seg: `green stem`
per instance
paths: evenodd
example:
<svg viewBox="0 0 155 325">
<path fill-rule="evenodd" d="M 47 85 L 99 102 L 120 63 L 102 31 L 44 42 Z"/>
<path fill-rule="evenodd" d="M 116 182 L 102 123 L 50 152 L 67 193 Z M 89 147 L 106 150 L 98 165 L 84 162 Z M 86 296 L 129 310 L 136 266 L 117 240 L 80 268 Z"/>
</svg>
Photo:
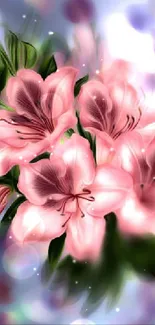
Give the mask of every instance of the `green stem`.
<svg viewBox="0 0 155 325">
<path fill-rule="evenodd" d="M 4 103 L 1 101 L 0 102 L 0 106 L 1 106 L 6 110 L 10 111 L 14 111 L 14 109 L 9 106 L 8 106 Z"/>
<path fill-rule="evenodd" d="M 23 196 L 21 196 L 15 200 L 8 209 L 5 214 L 2 220 L 1 219 L 1 223 L 3 223 L 7 222 L 10 216 L 11 216 L 10 221 L 12 220 L 16 212 L 18 207 L 19 207 L 19 205 L 26 201 L 26 198 Z M 13 212 L 13 217 L 12 215 Z"/>
</svg>

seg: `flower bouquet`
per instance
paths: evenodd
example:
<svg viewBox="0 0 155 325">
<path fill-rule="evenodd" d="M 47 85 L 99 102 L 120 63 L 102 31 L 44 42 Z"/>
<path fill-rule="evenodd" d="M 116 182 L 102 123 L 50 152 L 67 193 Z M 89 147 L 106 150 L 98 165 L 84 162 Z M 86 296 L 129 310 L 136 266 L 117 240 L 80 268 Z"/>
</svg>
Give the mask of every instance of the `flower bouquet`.
<svg viewBox="0 0 155 325">
<path fill-rule="evenodd" d="M 16 242 L 20 245 L 37 242 L 49 242 L 47 257 L 42 269 L 42 281 L 54 286 L 64 286 L 66 296 L 78 296 L 83 292 L 87 295 L 83 310 L 84 314 L 90 312 L 99 305 L 105 296 L 109 297 L 111 302 L 115 301 L 120 291 L 126 270 L 133 270 L 142 276 L 154 279 L 155 275 L 155 168 L 155 129 L 154 114 L 145 109 L 143 96 L 130 81 L 126 62 L 116 60 L 109 69 L 105 69 L 91 77 L 87 74 L 78 80 L 78 69 L 70 65 L 58 67 L 54 54 L 48 51 L 48 41 L 38 52 L 32 44 L 26 42 L 11 31 L 7 31 L 5 48 L 0 45 L 0 89 L 1 93 L 0 108 L 0 212 L 6 209 L 1 220 L 1 231 L 5 228 L 6 237 L 10 232 Z M 7 205 L 9 196 L 16 195 L 11 206 Z"/>
</svg>

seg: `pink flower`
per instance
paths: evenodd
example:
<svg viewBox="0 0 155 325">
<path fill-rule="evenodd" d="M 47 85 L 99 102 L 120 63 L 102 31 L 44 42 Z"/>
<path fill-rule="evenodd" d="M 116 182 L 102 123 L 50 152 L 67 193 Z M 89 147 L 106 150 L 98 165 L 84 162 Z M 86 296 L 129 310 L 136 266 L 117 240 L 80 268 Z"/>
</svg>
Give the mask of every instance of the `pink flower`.
<svg viewBox="0 0 155 325">
<path fill-rule="evenodd" d="M 11 190 L 9 186 L 5 185 L 0 185 L 0 213 L 2 213 L 8 203 L 8 200 L 11 193 Z"/>
<path fill-rule="evenodd" d="M 95 70 L 96 48 L 95 38 L 93 34 L 93 31 L 89 24 L 82 24 L 75 26 L 74 33 L 74 46 L 72 56 L 72 63 L 82 71 L 82 72 L 85 71 L 85 66 L 89 72 L 93 70 Z"/>
<path fill-rule="evenodd" d="M 117 169 L 108 165 L 95 167 L 94 159 L 88 141 L 75 133 L 70 139 L 63 144 L 57 145 L 50 157 L 50 160 L 46 159 L 41 160 L 36 163 L 21 167 L 18 185 L 19 190 L 25 195 L 28 201 L 24 202 L 19 208 L 12 224 L 12 233 L 19 242 L 26 241 L 48 241 L 60 236 L 66 231 L 67 235 L 66 240 L 66 245 L 67 251 L 77 259 L 82 260 L 87 258 L 94 260 L 99 257 L 105 229 L 105 225 L 103 216 L 114 209 L 120 207 L 122 201 L 132 185 L 131 177 L 125 172 L 120 169 Z"/>
<path fill-rule="evenodd" d="M 8 101 L 8 105 L 14 109 L 14 111 L 10 111 L 0 110 L 0 175 L 7 173 L 10 168 L 14 165 L 31 161 L 36 156 L 50 149 L 58 138 L 62 136 L 67 129 L 75 126 L 76 121 L 73 104 L 74 98 L 73 93 L 77 70 L 71 67 L 64 67 L 47 77 L 45 81 L 42 80 L 41 76 L 32 70 L 24 69 L 18 71 L 16 77 L 11 77 L 8 82 L 6 90 Z"/>
<path fill-rule="evenodd" d="M 134 185 L 133 189 L 129 195 L 126 199 L 122 208 L 118 210 L 117 214 L 119 218 L 119 223 L 121 230 L 125 231 L 125 232 L 141 234 L 146 233 L 155 233 L 155 220 L 154 216 L 155 204 L 155 137 L 152 131 L 150 126 L 145 128 L 137 131 L 135 131 L 128 136 L 124 136 L 120 142 L 118 143 L 117 154 L 119 160 L 120 166 L 132 176 Z"/>
<path fill-rule="evenodd" d="M 98 79 L 104 83 L 106 85 L 110 84 L 114 82 L 120 82 L 118 81 L 127 82 L 131 82 L 133 75 L 134 74 L 132 65 L 128 62 L 121 59 L 117 59 L 113 61 L 112 60 L 111 64 L 105 64 L 104 60 L 101 66 L 100 71 L 100 72 L 98 76 Z"/>
<path fill-rule="evenodd" d="M 80 120 L 84 128 L 90 131 L 91 133 L 96 135 L 98 144 L 98 148 L 104 146 L 106 149 L 105 156 L 102 162 L 107 161 L 110 152 L 115 148 L 115 143 L 118 138 L 123 134 L 128 132 L 134 129 L 138 124 L 140 120 L 141 116 L 141 109 L 139 103 L 139 96 L 137 92 L 133 86 L 126 81 L 121 80 L 121 76 L 116 76 L 116 82 L 113 75 L 109 73 L 109 80 L 108 77 L 108 72 L 105 79 L 108 82 L 105 84 L 98 80 L 91 80 L 82 86 L 78 99 L 78 107 L 80 116 Z"/>
<path fill-rule="evenodd" d="M 97 35 L 94 29 L 90 24 L 85 23 L 81 24 L 76 24 L 73 32 L 73 47 L 71 50 L 70 56 L 67 63 L 69 65 L 76 66 L 74 67 L 78 68 L 79 72 L 78 78 L 82 77 L 86 74 L 89 74 L 89 78 L 90 77 L 94 76 L 96 69 L 100 68 L 102 62 L 104 57 L 104 60 L 108 61 L 109 57 L 109 53 L 107 53 L 107 49 L 105 48 L 105 44 L 103 40 Z"/>
</svg>

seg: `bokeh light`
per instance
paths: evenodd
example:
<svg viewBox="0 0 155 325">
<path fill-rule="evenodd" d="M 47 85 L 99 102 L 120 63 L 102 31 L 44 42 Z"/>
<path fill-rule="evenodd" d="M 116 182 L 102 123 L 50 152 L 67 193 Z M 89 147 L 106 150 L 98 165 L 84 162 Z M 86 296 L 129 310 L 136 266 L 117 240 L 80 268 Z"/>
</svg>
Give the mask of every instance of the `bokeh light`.
<svg viewBox="0 0 155 325">
<path fill-rule="evenodd" d="M 5 271 L 13 278 L 20 280 L 26 279 L 34 275 L 38 268 L 40 264 L 40 260 L 39 255 L 33 246 L 29 245 L 24 245 L 20 247 L 15 244 L 13 244 L 5 250 L 2 261 Z"/>
<path fill-rule="evenodd" d="M 147 33 L 141 33 L 134 29 L 129 23 L 127 19 L 124 14 L 120 13 L 116 13 L 111 15 L 105 20 L 105 25 L 103 22 L 103 29 L 105 28 L 107 44 L 109 52 L 112 58 L 117 58 L 122 59 L 126 61 L 134 63 L 139 71 L 140 72 L 155 73 L 155 62 L 154 43 L 153 39 L 151 35 Z"/>
<path fill-rule="evenodd" d="M 128 6 L 126 11 L 127 15 L 127 17 L 132 27 L 136 29 L 137 30 L 144 32 L 145 31 L 149 31 L 152 26 L 153 26 L 154 22 L 153 16 L 151 16 L 151 14 L 148 9 L 148 5 L 146 4 L 133 4 Z"/>
<path fill-rule="evenodd" d="M 73 325 L 95 325 L 95 323 L 88 319 L 79 319 L 74 321 L 70 324 Z"/>
<path fill-rule="evenodd" d="M 50 311 L 46 305 L 41 301 L 39 299 L 37 300 L 34 299 L 33 301 L 24 303 L 21 305 L 22 311 L 28 319 L 34 322 L 36 322 L 40 324 L 52 324 L 55 318 L 55 313 Z"/>
</svg>

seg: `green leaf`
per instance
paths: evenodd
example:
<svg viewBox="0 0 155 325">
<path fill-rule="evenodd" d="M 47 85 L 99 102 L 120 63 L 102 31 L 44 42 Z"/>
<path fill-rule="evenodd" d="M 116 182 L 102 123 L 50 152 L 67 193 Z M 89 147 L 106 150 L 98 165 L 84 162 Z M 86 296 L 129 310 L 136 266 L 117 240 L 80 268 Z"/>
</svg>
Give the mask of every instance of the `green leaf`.
<svg viewBox="0 0 155 325">
<path fill-rule="evenodd" d="M 80 121 L 80 118 L 78 112 L 76 112 L 77 122 L 78 120 L 77 125 L 77 129 L 79 134 L 83 137 L 89 141 L 91 150 L 92 150 L 95 162 L 96 162 L 96 136 L 93 138 L 90 132 L 86 131 L 85 130 L 82 125 Z"/>
<path fill-rule="evenodd" d="M 63 249 L 66 236 L 65 232 L 63 235 L 59 237 L 54 239 L 55 240 L 52 240 L 49 246 L 48 253 L 48 260 L 52 271 L 53 270 L 54 270 L 59 261 L 59 259 L 61 255 Z"/>
<path fill-rule="evenodd" d="M 16 71 L 15 71 L 14 67 L 9 59 L 7 54 L 2 45 L 0 43 L 0 55 L 1 61 L 5 67 L 6 65 L 8 69 L 8 70 L 11 75 L 15 75 Z"/>
<path fill-rule="evenodd" d="M 78 96 L 79 93 L 83 84 L 87 82 L 89 79 L 89 75 L 87 75 L 83 77 L 76 82 L 74 89 L 74 95 L 75 97 Z"/>
<path fill-rule="evenodd" d="M 6 175 L 0 177 L 0 184 L 7 185 L 8 185 L 13 189 L 12 179 L 12 175 L 10 170 Z"/>
<path fill-rule="evenodd" d="M 95 162 L 96 162 L 96 135 L 93 140 L 91 150 L 92 150 Z"/>
<path fill-rule="evenodd" d="M 60 34 L 54 33 L 54 34 L 50 36 L 43 42 L 39 51 L 39 59 L 41 59 L 40 63 L 41 65 L 43 61 L 50 57 L 53 53 L 58 52 L 63 53 L 65 56 L 67 60 L 70 54 L 70 50 L 67 43 L 65 38 L 63 38 Z"/>
<path fill-rule="evenodd" d="M 0 100 L 0 107 L 1 107 L 6 110 L 10 111 L 14 111 L 14 109 L 8 106 Z M 6 86 L 4 84 L 4 86 L 1 90 Z M 0 76 L 0 78 L 1 78 L 1 77 Z M 1 82 L 1 81 L 0 80 L 0 82 Z M 6 85 L 6 82 L 5 83 Z"/>
<path fill-rule="evenodd" d="M 72 129 L 67 130 L 67 132 L 65 132 L 66 136 L 67 136 L 71 137 L 73 133 L 74 135 L 75 131 L 71 128 Z"/>
<path fill-rule="evenodd" d="M 18 38 L 13 32 L 9 31 L 8 31 L 5 38 L 7 48 L 10 59 L 15 69 L 15 71 L 17 71 L 19 67 L 19 55 L 18 50 L 19 42 Z"/>
<path fill-rule="evenodd" d="M 127 241 L 128 249 L 128 261 L 131 266 L 135 272 L 147 277 L 154 278 L 155 276 L 155 236 L 148 235 L 143 237 L 138 236 L 132 237 Z"/>
<path fill-rule="evenodd" d="M 24 52 L 23 59 L 23 64 L 25 68 L 31 68 L 35 65 L 37 58 L 37 52 L 35 48 L 32 44 L 25 42 L 22 41 L 23 51 Z"/>
<path fill-rule="evenodd" d="M 16 34 L 11 31 L 7 31 L 5 39 L 6 39 L 6 44 L 9 56 L 15 71 L 22 67 L 29 68 L 33 67 L 36 61 L 37 57 L 37 52 L 33 45 L 30 44 L 21 40 Z"/>
<path fill-rule="evenodd" d="M 18 180 L 19 174 L 20 174 L 20 170 L 18 165 L 15 165 L 11 170 L 12 177 L 17 180 Z"/>
<path fill-rule="evenodd" d="M 19 174 L 20 172 L 19 168 L 17 165 L 15 166 L 5 175 L 1 177 L 0 178 L 0 184 L 4 185 L 8 185 L 11 189 L 13 191 L 15 191 L 19 193 L 20 194 L 22 193 L 19 191 L 17 186 Z"/>
<path fill-rule="evenodd" d="M 43 283 L 44 283 L 48 282 L 53 274 L 53 273 L 56 268 L 60 258 L 63 249 L 66 236 L 65 232 L 63 235 L 51 241 L 48 251 L 48 257 L 44 263 L 44 264 L 41 271 L 41 278 Z"/>
<path fill-rule="evenodd" d="M 31 159 L 30 163 L 34 163 L 40 160 L 45 159 L 49 159 L 50 155 L 50 153 L 46 152 L 38 156 L 32 160 Z"/>
<path fill-rule="evenodd" d="M 2 241 L 6 239 L 6 236 L 10 226 L 10 223 L 0 223 L 0 241 L 2 246 Z"/>
<path fill-rule="evenodd" d="M 45 79 L 45 76 L 57 70 L 57 66 L 53 56 L 55 52 L 59 52 L 63 53 L 66 58 L 66 60 L 69 58 L 70 52 L 68 45 L 63 37 L 56 33 L 54 33 L 54 34 L 50 36 L 45 40 L 41 46 L 40 50 L 39 51 L 37 64 L 38 68 L 37 72 L 38 71 Z"/>
<path fill-rule="evenodd" d="M 4 89 L 7 81 L 8 75 L 8 69 L 6 65 L 4 63 L 3 67 L 1 64 L 0 73 L 0 92 Z M 1 106 L 1 102 L 0 104 Z"/>
<path fill-rule="evenodd" d="M 52 55 L 51 57 L 45 60 L 44 61 L 40 67 L 38 71 L 38 72 L 42 77 L 44 79 L 49 75 L 54 72 L 56 72 L 57 68 L 56 62 L 54 56 Z"/>
<path fill-rule="evenodd" d="M 91 264 L 86 261 L 87 262 L 82 262 L 76 261 L 73 257 L 69 256 L 66 256 L 58 265 L 56 272 L 55 277 L 53 280 L 53 284 L 55 287 L 65 285 L 65 289 L 66 295 L 65 299 L 78 295 L 85 291 L 89 286 L 91 282 L 90 280 L 91 278 Z"/>
<path fill-rule="evenodd" d="M 111 213 L 105 216 L 106 224 L 106 232 L 104 240 L 103 245 L 102 257 L 98 264 L 99 265 L 94 266 L 94 270 L 92 272 L 92 281 L 91 285 L 92 289 L 89 294 L 87 299 L 82 309 L 82 314 L 86 315 L 94 310 L 103 302 L 104 298 L 107 298 L 109 306 L 111 306 L 116 303 L 122 288 L 126 266 L 126 247 L 123 239 L 118 230 L 117 225 L 117 219 L 115 213 Z"/>
<path fill-rule="evenodd" d="M 18 208 L 20 205 L 21 204 L 26 201 L 26 198 L 23 196 L 21 196 L 15 200 L 8 209 L 4 215 L 1 221 L 2 225 L 4 223 L 11 223 L 11 222 L 13 219 L 16 213 Z"/>
</svg>

